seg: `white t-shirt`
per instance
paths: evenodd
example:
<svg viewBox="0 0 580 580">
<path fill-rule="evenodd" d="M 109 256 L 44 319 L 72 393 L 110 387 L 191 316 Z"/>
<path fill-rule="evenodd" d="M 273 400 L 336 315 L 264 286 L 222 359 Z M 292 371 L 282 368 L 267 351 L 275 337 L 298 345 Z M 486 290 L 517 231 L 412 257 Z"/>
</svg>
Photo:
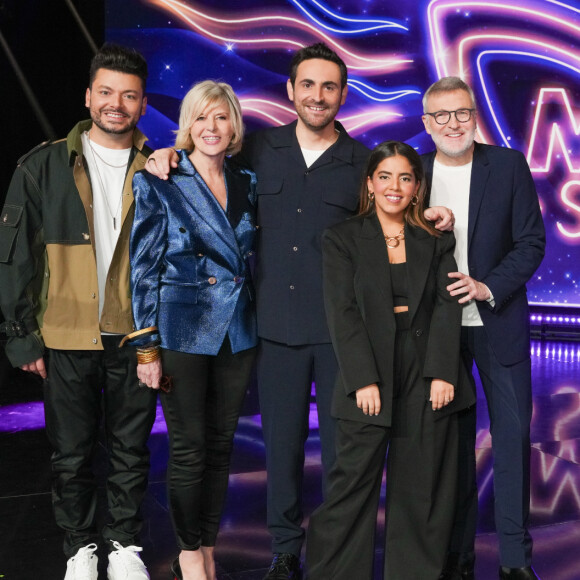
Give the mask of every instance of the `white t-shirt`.
<svg viewBox="0 0 580 580">
<path fill-rule="evenodd" d="M 125 149 L 110 149 L 99 145 L 89 140 L 88 133 L 84 132 L 82 136 L 83 152 L 88 165 L 93 196 L 93 207 L 98 286 L 99 294 L 99 317 L 101 316 L 104 305 L 106 282 L 113 255 L 120 233 L 122 222 L 122 201 L 123 189 L 131 148 Z"/>
<path fill-rule="evenodd" d="M 313 150 L 309 149 L 301 148 L 302 153 L 305 160 L 306 166 L 309 167 L 326 151 L 324 150 Z"/>
<path fill-rule="evenodd" d="M 450 208 L 455 216 L 454 232 L 456 239 L 456 245 L 454 254 L 460 273 L 469 274 L 468 261 L 468 231 L 469 197 L 472 166 L 472 162 L 461 166 L 450 166 L 444 165 L 434 160 L 432 187 L 430 201 L 430 206 L 444 206 Z M 473 299 L 462 307 L 462 326 L 479 326 L 483 324 L 475 301 Z"/>
</svg>

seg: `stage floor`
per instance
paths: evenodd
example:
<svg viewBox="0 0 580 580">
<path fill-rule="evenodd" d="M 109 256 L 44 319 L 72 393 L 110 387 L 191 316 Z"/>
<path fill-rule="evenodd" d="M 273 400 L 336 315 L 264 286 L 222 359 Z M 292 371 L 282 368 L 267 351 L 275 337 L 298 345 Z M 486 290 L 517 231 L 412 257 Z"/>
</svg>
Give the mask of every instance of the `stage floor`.
<svg viewBox="0 0 580 580">
<path fill-rule="evenodd" d="M 580 343 L 533 342 L 532 349 L 534 412 L 532 426 L 532 478 L 531 529 L 534 540 L 534 567 L 542 580 L 579 580 L 580 574 Z M 5 580 L 63 580 L 67 561 L 62 553 L 62 534 L 53 521 L 51 510 L 49 448 L 43 428 L 40 384 L 19 371 L 2 374 L 0 393 L 0 577 Z M 271 558 L 265 520 L 266 473 L 259 415 L 247 414 L 240 419 L 233 456 L 228 501 L 216 550 L 220 580 L 262 580 Z M 171 579 L 168 566 L 177 553 L 167 507 L 167 495 L 164 481 L 167 456 L 167 438 L 161 410 L 159 406 L 157 419 L 150 441 L 152 464 L 148 493 L 143 508 L 145 523 L 142 535 L 143 556 L 153 580 Z M 478 580 L 497 579 L 498 551 L 494 531 L 490 441 L 485 403 L 480 391 L 478 402 L 478 436 L 477 449 L 480 513 L 477 543 L 476 576 Z M 310 514 L 320 501 L 320 460 L 314 403 L 311 409 L 311 436 L 307 442 L 304 486 L 305 514 Z M 380 522 L 376 558 L 377 579 L 382 567 L 382 526 Z M 103 475 L 106 465 L 104 451 L 101 445 L 96 458 L 96 472 Z M 101 578 L 105 578 L 106 558 L 100 557 Z"/>
</svg>

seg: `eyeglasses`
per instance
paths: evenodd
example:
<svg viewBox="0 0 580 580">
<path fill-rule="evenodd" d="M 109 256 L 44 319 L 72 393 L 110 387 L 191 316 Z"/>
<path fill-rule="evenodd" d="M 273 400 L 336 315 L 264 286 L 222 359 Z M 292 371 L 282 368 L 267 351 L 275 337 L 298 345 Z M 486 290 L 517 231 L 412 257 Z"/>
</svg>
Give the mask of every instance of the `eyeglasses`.
<svg viewBox="0 0 580 580">
<path fill-rule="evenodd" d="M 453 111 L 447 111 L 443 110 L 432 113 L 424 113 L 434 118 L 435 122 L 440 125 L 444 125 L 448 123 L 451 118 L 452 113 L 458 122 L 463 123 L 467 122 L 471 119 L 472 113 L 476 110 L 473 108 L 464 108 Z"/>
</svg>

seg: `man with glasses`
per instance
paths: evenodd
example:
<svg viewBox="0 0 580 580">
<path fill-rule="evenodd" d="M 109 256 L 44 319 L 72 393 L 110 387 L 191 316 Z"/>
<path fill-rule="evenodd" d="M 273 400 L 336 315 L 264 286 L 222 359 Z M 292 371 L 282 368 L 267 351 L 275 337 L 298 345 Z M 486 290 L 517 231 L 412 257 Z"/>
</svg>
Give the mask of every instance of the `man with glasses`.
<svg viewBox="0 0 580 580">
<path fill-rule="evenodd" d="M 530 425 L 532 410 L 529 314 L 525 285 L 541 263 L 544 254 L 545 234 L 537 195 L 529 168 L 523 155 L 516 150 L 474 143 L 477 115 L 474 96 L 470 87 L 458 77 L 446 77 L 433 84 L 423 96 L 423 121 L 436 146 L 436 151 L 422 156 L 432 205 L 450 207 L 456 216 L 455 231 L 457 242 L 455 256 L 459 271 L 451 273 L 448 290 L 463 305 L 462 330 L 462 358 L 469 369 L 476 363 L 488 404 L 494 461 L 495 517 L 500 546 L 499 579 L 525 580 L 538 578 L 531 566 L 532 540 L 528 530 L 530 483 Z M 474 578 L 474 545 L 477 520 L 477 498 L 475 453 L 476 415 L 475 406 L 460 413 L 459 491 L 457 511 L 447 564 L 439 580 L 469 580 Z"/>
</svg>

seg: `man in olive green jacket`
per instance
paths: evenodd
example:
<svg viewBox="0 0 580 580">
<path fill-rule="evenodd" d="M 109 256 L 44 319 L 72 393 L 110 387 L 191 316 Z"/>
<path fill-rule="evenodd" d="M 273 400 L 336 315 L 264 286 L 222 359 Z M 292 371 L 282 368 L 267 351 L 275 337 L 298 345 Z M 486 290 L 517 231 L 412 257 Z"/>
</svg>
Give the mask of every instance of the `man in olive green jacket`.
<svg viewBox="0 0 580 580">
<path fill-rule="evenodd" d="M 19 160 L 0 218 L 0 303 L 6 322 L 4 326 L 8 338 L 6 354 L 13 365 L 43 377 L 47 435 L 52 445 L 53 507 L 57 523 L 65 532 L 64 550 L 68 560 L 65 580 L 97 579 L 96 483 L 91 467 L 103 410 L 109 465 L 107 485 L 108 517 L 102 533 L 109 550 L 108 580 L 147 580 L 149 576 L 138 555 L 137 536 L 141 526 L 139 508 L 147 486 L 149 454 L 146 444 L 155 416 L 155 392 L 138 386 L 134 348 L 118 349 L 120 336 L 133 331 L 129 277 L 129 240 L 134 212 L 132 178 L 135 172 L 143 168 L 150 150 L 136 124 L 146 108 L 145 86 L 148 65 L 138 52 L 116 45 L 105 45 L 93 59 L 85 102 L 92 119 L 77 124 L 65 140 L 44 143 Z"/>
</svg>

